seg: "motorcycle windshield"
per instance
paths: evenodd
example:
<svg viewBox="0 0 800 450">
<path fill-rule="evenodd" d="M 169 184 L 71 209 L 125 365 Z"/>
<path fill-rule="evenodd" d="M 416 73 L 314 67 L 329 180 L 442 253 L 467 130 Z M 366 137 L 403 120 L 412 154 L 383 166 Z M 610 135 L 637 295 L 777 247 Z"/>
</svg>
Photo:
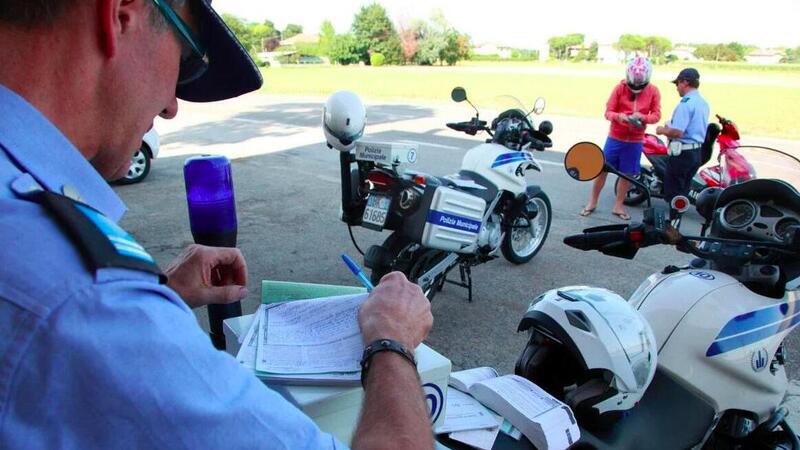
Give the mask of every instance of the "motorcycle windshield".
<svg viewBox="0 0 800 450">
<path fill-rule="evenodd" d="M 652 356 L 656 354 L 656 350 L 653 346 L 655 342 L 648 324 L 622 297 L 610 291 L 593 288 L 580 288 L 566 292 L 570 297 L 588 303 L 606 322 L 615 335 L 621 347 L 631 366 L 638 388 L 642 388 L 649 382 L 648 378 L 652 367 L 656 362 Z"/>
<path fill-rule="evenodd" d="M 523 112 L 523 115 L 527 115 L 531 110 L 531 108 L 526 106 L 521 100 L 514 96 L 510 95 L 502 95 L 494 98 L 492 108 L 497 110 L 498 114 L 508 110 L 517 109 Z"/>
<path fill-rule="evenodd" d="M 753 146 L 743 146 L 728 150 L 720 156 L 720 165 L 723 187 L 741 183 L 753 179 L 777 179 L 785 181 L 800 191 L 800 160 L 790 153 L 767 147 Z"/>
</svg>

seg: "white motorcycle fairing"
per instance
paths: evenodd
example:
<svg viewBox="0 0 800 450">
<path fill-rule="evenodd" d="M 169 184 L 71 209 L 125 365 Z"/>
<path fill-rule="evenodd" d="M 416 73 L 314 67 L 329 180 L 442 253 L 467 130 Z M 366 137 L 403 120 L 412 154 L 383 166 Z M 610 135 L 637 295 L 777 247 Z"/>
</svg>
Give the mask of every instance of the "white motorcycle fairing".
<svg viewBox="0 0 800 450">
<path fill-rule="evenodd" d="M 525 194 L 527 187 L 527 182 L 524 176 L 524 170 L 530 166 L 541 172 L 542 168 L 534 158 L 531 152 L 525 149 L 516 151 L 495 143 L 483 143 L 469 150 L 465 155 L 462 162 L 461 170 L 476 173 L 491 183 L 499 190 L 508 191 L 515 195 Z"/>
<path fill-rule="evenodd" d="M 790 291 L 781 299 L 765 297 L 752 292 L 732 277 L 719 271 L 690 269 L 670 274 L 655 274 L 649 277 L 631 297 L 630 302 L 649 322 L 655 335 L 658 348 L 658 367 L 711 406 L 719 414 L 728 410 L 749 411 L 757 415 L 759 423 L 765 421 L 773 412 L 775 405 L 780 404 L 787 387 L 787 379 L 783 365 L 772 362 L 780 344 L 800 321 L 800 305 L 797 301 L 797 291 Z"/>
</svg>

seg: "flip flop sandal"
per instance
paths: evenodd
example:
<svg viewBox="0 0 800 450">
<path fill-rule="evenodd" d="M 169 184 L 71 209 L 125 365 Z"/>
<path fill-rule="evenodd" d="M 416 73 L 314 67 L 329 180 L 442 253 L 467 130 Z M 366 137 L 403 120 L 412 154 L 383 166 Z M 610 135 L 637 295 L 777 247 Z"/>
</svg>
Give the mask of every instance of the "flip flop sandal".
<svg viewBox="0 0 800 450">
<path fill-rule="evenodd" d="M 631 216 L 628 214 L 624 212 L 613 212 L 611 213 L 619 218 L 619 219 L 627 221 L 631 220 Z"/>
<path fill-rule="evenodd" d="M 583 217 L 587 217 L 589 216 L 595 211 L 596 207 L 592 208 L 588 208 L 584 207 L 579 213 L 579 215 Z"/>
</svg>

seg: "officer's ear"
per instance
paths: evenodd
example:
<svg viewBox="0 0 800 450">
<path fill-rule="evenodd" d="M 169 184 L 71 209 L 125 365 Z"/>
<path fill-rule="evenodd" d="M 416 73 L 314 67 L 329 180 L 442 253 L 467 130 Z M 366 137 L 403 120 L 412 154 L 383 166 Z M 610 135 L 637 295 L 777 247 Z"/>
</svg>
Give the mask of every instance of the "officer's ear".
<svg viewBox="0 0 800 450">
<path fill-rule="evenodd" d="M 111 58 L 117 55 L 122 41 L 129 36 L 136 28 L 144 25 L 144 21 L 149 20 L 150 10 L 146 0 L 97 0 L 97 13 L 100 47 L 107 58 Z"/>
</svg>

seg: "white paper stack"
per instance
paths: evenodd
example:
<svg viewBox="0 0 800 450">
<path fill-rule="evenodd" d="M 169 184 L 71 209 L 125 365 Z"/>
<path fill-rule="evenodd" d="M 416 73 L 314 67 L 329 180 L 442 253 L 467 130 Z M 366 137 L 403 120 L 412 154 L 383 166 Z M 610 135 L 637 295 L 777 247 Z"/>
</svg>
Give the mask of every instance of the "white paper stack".
<svg viewBox="0 0 800 450">
<path fill-rule="evenodd" d="M 360 360 L 363 349 L 363 343 L 357 320 L 358 309 L 363 301 L 367 298 L 367 294 L 356 294 L 319 299 L 303 300 L 261 306 L 256 313 L 250 329 L 246 333 L 237 358 L 243 366 L 255 371 L 257 376 L 275 382 L 283 382 L 295 384 L 358 384 L 360 379 Z"/>
<path fill-rule="evenodd" d="M 446 416 L 445 423 L 436 429 L 436 433 L 450 433 L 449 437 L 479 449 L 491 449 L 499 430 L 517 439 L 523 434 L 539 449 L 565 449 L 575 443 L 580 437 L 580 431 L 570 408 L 556 399 L 527 379 L 514 375 L 499 376 L 493 368 L 480 367 L 451 373 L 449 385 L 455 389 L 448 389 Z M 494 418 L 493 422 L 481 420 L 486 412 Z"/>
</svg>

